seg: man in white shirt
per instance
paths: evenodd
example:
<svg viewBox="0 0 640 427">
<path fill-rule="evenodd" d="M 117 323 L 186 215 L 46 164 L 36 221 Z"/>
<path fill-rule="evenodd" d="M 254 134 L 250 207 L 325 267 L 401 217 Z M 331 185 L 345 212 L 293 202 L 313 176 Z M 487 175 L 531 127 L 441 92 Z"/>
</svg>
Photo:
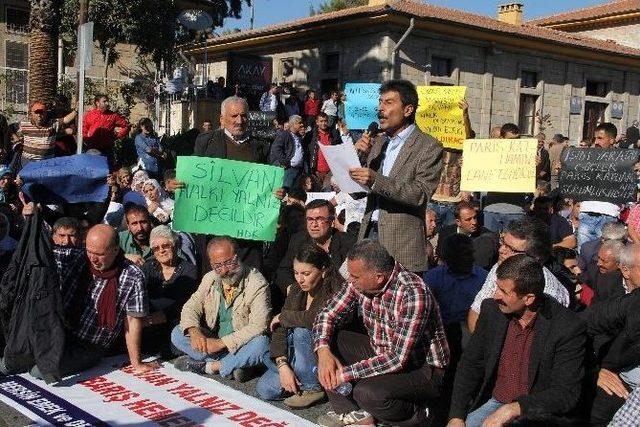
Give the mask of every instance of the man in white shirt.
<svg viewBox="0 0 640 427">
<path fill-rule="evenodd" d="M 609 223 L 616 222 L 620 214 L 620 206 L 612 203 L 600 201 L 582 201 L 580 206 L 579 225 L 577 234 L 578 248 L 588 241 L 592 241 L 600 238 L 603 226 Z M 597 126 L 595 132 L 595 146 L 599 148 L 613 148 L 617 135 L 617 128 L 611 123 L 607 122 Z"/>
<path fill-rule="evenodd" d="M 268 90 L 262 95 L 260 101 L 259 105 L 261 111 L 266 112 L 275 112 L 277 108 L 278 102 L 277 97 L 278 91 L 278 87 L 276 83 L 271 83 Z"/>
<path fill-rule="evenodd" d="M 497 287 L 497 281 L 496 272 L 499 265 L 509 257 L 519 254 L 526 254 L 535 258 L 543 265 L 549 258 L 552 246 L 547 226 L 538 220 L 528 217 L 512 221 L 506 225 L 500 238 L 498 261 L 490 271 L 481 289 L 476 296 L 468 314 L 468 326 L 470 331 L 474 332 L 482 303 L 485 299 L 493 297 Z M 547 268 L 543 267 L 545 283 L 544 292 L 565 306 L 569 306 L 570 300 L 569 292 Z"/>
</svg>

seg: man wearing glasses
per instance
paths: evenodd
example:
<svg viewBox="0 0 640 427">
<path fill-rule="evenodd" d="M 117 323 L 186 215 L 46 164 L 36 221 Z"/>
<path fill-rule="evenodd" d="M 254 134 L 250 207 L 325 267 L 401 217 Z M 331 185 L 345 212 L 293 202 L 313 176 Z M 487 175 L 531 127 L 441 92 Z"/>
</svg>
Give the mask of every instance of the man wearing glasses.
<svg viewBox="0 0 640 427">
<path fill-rule="evenodd" d="M 468 315 L 468 326 L 470 331 L 474 332 L 482 303 L 485 299 L 493 297 L 497 285 L 496 272 L 500 264 L 513 255 L 526 254 L 536 259 L 540 264 L 545 264 L 550 257 L 552 247 L 548 227 L 543 223 L 533 218 L 526 217 L 512 221 L 506 225 L 500 237 L 500 244 L 498 252 L 498 261 L 490 271 L 483 286 L 476 296 Z M 570 299 L 568 290 L 549 269 L 543 267 L 545 283 L 544 293 L 552 297 L 566 307 L 570 304 Z"/>
<path fill-rule="evenodd" d="M 335 208 L 329 201 L 318 199 L 310 202 L 305 206 L 306 222 L 306 230 L 301 231 L 291 237 L 287 251 L 276 272 L 275 282 L 284 297 L 287 287 L 295 282 L 293 274 L 293 258 L 300 248 L 306 244 L 314 243 L 327 252 L 338 270 L 345 260 L 348 253 L 355 242 L 353 237 L 334 228 L 333 224 L 335 217 Z"/>
<path fill-rule="evenodd" d="M 175 347 L 186 354 L 175 361 L 176 369 L 211 375 L 218 373 L 225 377 L 232 376 L 236 381 L 243 382 L 250 379 L 251 368 L 260 365 L 269 352 L 269 340 L 265 334 L 269 324 L 271 312 L 270 292 L 266 281 L 260 272 L 243 264 L 238 258 L 235 241 L 227 237 L 215 237 L 208 243 L 207 252 L 212 270 L 204 276 L 198 289 L 185 304 L 182 310 L 180 324 L 172 331 L 171 340 Z"/>
</svg>

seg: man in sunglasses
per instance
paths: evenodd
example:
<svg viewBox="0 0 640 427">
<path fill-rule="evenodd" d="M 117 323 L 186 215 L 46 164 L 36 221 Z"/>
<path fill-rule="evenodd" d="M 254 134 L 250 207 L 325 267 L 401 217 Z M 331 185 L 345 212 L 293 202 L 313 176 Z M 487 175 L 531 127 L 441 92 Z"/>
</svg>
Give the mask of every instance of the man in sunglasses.
<svg viewBox="0 0 640 427">
<path fill-rule="evenodd" d="M 481 305 L 484 300 L 493 296 L 497 285 L 496 272 L 500 264 L 513 255 L 526 254 L 534 258 L 543 265 L 550 259 L 552 246 L 548 227 L 536 218 L 525 217 L 510 222 L 505 227 L 499 241 L 498 261 L 490 271 L 483 286 L 476 296 L 468 315 L 468 326 L 471 332 L 474 332 Z M 545 283 L 544 293 L 552 297 L 566 307 L 570 304 L 569 291 L 548 268 L 543 267 Z"/>
<path fill-rule="evenodd" d="M 198 289 L 184 305 L 181 314 L 180 324 L 172 331 L 171 340 L 175 347 L 186 354 L 175 361 L 176 369 L 211 375 L 219 373 L 223 377 L 233 376 L 237 382 L 244 382 L 250 379 L 253 367 L 259 366 L 268 355 L 269 349 L 269 339 L 265 334 L 269 324 L 271 312 L 270 290 L 266 281 L 259 271 L 246 265 L 239 260 L 235 241 L 228 237 L 215 237 L 208 243 L 207 252 L 212 270 L 204 276 Z"/>
</svg>

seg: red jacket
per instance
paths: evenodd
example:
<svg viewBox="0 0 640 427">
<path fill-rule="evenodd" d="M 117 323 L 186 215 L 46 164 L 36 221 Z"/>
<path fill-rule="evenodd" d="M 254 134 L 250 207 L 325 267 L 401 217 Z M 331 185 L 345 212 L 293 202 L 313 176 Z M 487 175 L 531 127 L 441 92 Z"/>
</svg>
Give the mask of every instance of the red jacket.
<svg viewBox="0 0 640 427">
<path fill-rule="evenodd" d="M 316 99 L 312 100 L 308 98 L 305 102 L 304 107 L 304 115 L 307 116 L 317 116 L 320 111 L 320 100 Z"/>
<path fill-rule="evenodd" d="M 116 139 L 124 138 L 127 134 L 129 125 L 126 119 L 115 112 L 109 111 L 103 112 L 97 109 L 93 109 L 85 114 L 83 121 L 83 143 L 86 149 L 94 148 L 104 153 L 112 150 Z M 116 127 L 121 128 L 118 133 L 114 132 Z"/>
</svg>

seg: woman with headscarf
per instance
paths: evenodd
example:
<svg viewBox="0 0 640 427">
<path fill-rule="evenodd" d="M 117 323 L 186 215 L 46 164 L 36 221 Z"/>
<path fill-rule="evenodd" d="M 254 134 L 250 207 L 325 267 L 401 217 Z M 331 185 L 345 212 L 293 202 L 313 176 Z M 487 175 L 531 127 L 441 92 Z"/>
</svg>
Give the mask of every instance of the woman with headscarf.
<svg viewBox="0 0 640 427">
<path fill-rule="evenodd" d="M 143 192 L 143 186 L 145 182 L 150 179 L 149 175 L 146 171 L 142 170 L 137 170 L 133 175 L 131 182 L 130 189 L 123 194 L 122 199 L 122 203 L 126 209 L 127 204 L 133 203 L 134 204 L 146 207 L 146 203 L 145 198 Z"/>
<path fill-rule="evenodd" d="M 149 179 L 144 182 L 142 189 L 145 196 L 148 212 L 161 223 L 165 224 L 171 222 L 173 214 L 174 204 L 175 202 L 169 197 L 165 191 L 155 179 Z"/>
</svg>

